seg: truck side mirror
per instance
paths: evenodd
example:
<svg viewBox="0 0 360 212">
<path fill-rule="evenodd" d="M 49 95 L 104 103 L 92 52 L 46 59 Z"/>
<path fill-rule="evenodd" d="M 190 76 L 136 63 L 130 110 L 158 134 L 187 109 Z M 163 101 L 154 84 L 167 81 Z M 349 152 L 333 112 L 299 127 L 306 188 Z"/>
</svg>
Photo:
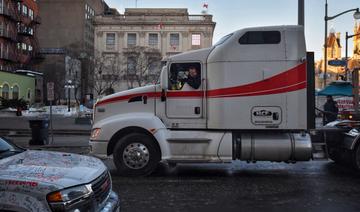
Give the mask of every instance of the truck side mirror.
<svg viewBox="0 0 360 212">
<path fill-rule="evenodd" d="M 167 70 L 167 66 L 164 66 L 162 69 L 160 77 L 160 85 L 161 89 L 166 90 L 167 90 L 168 86 L 168 79 Z"/>
</svg>

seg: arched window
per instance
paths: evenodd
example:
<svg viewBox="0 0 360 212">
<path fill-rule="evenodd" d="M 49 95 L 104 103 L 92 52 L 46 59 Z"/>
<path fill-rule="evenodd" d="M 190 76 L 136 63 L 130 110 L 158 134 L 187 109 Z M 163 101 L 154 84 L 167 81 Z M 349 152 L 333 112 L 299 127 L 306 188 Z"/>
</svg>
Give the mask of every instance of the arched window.
<svg viewBox="0 0 360 212">
<path fill-rule="evenodd" d="M 19 99 L 19 88 L 16 84 L 14 87 L 13 85 L 12 98 L 15 99 Z"/>
<path fill-rule="evenodd" d="M 9 86 L 6 84 L 5 83 L 2 87 L 2 97 L 5 99 L 9 99 Z"/>
</svg>

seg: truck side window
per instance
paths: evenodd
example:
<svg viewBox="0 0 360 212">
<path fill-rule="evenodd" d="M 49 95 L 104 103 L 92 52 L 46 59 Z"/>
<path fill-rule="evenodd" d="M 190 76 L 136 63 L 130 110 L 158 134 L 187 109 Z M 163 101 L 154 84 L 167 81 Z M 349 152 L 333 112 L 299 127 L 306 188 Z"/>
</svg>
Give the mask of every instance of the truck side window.
<svg viewBox="0 0 360 212">
<path fill-rule="evenodd" d="M 276 44 L 280 43 L 281 39 L 281 33 L 278 31 L 248 31 L 239 39 L 239 43 L 242 44 Z"/>
<path fill-rule="evenodd" d="M 199 89 L 201 85 L 201 67 L 200 63 L 173 63 L 170 68 L 169 77 L 169 87 L 168 85 L 169 90 L 182 90 L 182 89 L 186 83 L 187 84 L 193 89 Z"/>
</svg>

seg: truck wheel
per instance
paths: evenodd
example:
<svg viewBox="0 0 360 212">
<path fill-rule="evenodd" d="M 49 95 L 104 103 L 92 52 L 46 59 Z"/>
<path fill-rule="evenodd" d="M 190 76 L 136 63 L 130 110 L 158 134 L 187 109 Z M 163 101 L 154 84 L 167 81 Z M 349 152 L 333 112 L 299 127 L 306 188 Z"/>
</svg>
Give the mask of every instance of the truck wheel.
<svg viewBox="0 0 360 212">
<path fill-rule="evenodd" d="M 353 153 L 353 164 L 355 168 L 359 171 L 360 171 L 360 144 L 358 144 L 354 150 Z"/>
<path fill-rule="evenodd" d="M 132 133 L 126 136 L 125 136 L 119 140 L 115 146 L 113 153 L 114 162 L 119 173 L 124 176 L 145 176 L 150 174 L 154 171 L 158 164 L 161 158 L 159 149 L 153 139 L 146 135 L 139 133 Z"/>
</svg>

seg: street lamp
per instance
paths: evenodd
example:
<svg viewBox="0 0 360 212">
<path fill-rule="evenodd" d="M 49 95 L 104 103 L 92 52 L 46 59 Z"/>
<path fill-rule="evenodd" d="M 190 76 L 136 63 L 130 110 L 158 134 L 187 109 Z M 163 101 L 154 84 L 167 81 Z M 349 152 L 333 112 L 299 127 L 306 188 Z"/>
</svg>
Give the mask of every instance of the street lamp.
<svg viewBox="0 0 360 212">
<path fill-rule="evenodd" d="M 349 79 L 348 78 L 348 39 L 352 38 L 356 36 L 360 35 L 360 33 L 352 35 L 348 35 L 348 32 L 346 32 L 346 37 L 345 35 L 346 40 L 345 49 L 345 58 L 346 62 L 345 67 L 345 80 Z"/>
<path fill-rule="evenodd" d="M 336 18 L 340 16 L 349 12 L 353 12 L 354 10 L 354 16 L 353 14 L 354 19 L 360 19 L 360 15 L 359 8 L 358 8 L 347 10 L 336 15 L 332 16 L 328 16 L 328 5 L 327 0 L 325 0 L 325 18 L 324 16 L 325 23 L 325 27 L 324 46 L 324 78 L 323 76 L 324 83 L 324 87 L 326 86 L 327 70 L 327 37 L 328 25 L 328 21 Z"/>
<path fill-rule="evenodd" d="M 68 80 L 66 84 L 65 83 L 65 88 L 69 89 L 68 90 L 68 112 L 70 112 L 70 89 L 75 87 L 72 82 L 72 80 Z"/>
</svg>

